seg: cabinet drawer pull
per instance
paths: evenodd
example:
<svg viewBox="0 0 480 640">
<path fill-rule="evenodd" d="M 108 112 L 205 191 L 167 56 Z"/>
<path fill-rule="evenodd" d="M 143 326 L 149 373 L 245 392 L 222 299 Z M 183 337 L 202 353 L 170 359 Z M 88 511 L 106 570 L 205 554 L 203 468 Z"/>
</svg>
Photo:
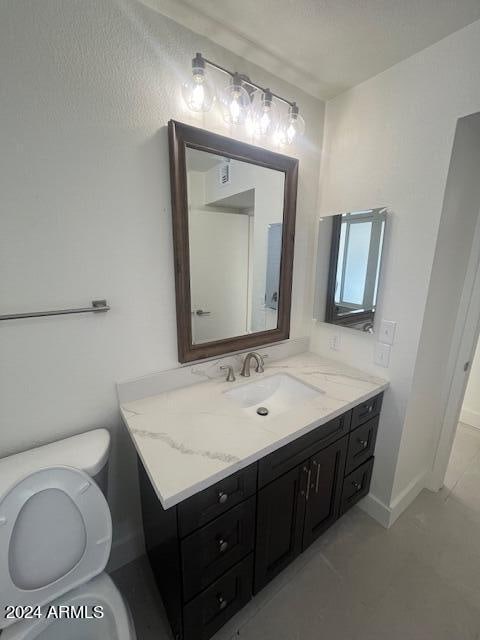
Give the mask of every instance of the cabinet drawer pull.
<svg viewBox="0 0 480 640">
<path fill-rule="evenodd" d="M 358 491 L 362 488 L 362 484 L 354 480 L 353 482 L 352 480 L 352 484 L 355 490 Z"/>
<path fill-rule="evenodd" d="M 217 596 L 217 600 L 220 611 L 221 610 L 225 609 L 226 605 L 227 607 L 227 602 L 220 593 Z"/>
<path fill-rule="evenodd" d="M 364 440 L 359 438 L 358 441 L 358 442 L 363 449 L 367 448 L 368 444 L 368 440 Z"/>
<path fill-rule="evenodd" d="M 224 553 L 228 548 L 228 541 L 224 540 L 225 539 L 220 538 L 218 542 L 219 549 L 220 553 Z"/>
<path fill-rule="evenodd" d="M 218 495 L 218 501 L 220 504 L 224 504 L 228 499 L 228 494 L 224 492 L 220 491 Z"/>
<path fill-rule="evenodd" d="M 309 498 L 310 489 L 311 473 L 311 468 L 308 469 L 307 480 L 306 499 L 307 502 Z"/>
<path fill-rule="evenodd" d="M 313 463 L 316 464 L 317 468 L 316 479 L 315 490 L 317 494 L 319 490 L 320 472 L 320 464 L 316 462 Z"/>
</svg>

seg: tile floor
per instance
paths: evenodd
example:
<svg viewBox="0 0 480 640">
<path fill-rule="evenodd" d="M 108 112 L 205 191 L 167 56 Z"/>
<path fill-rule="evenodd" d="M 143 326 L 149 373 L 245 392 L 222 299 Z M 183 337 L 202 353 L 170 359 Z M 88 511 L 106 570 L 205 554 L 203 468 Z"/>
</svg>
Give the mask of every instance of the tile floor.
<svg viewBox="0 0 480 640">
<path fill-rule="evenodd" d="M 214 640 L 229 640 L 234 637 L 246 640 L 377 640 L 480 640 L 480 431 L 460 424 L 444 487 L 437 495 L 424 490 L 388 532 L 356 507 L 350 511 L 256 597 L 215 636 Z M 171 636 L 146 559 L 142 558 L 117 571 L 113 577 L 130 602 L 135 618 L 139 640 L 168 640 Z"/>
</svg>

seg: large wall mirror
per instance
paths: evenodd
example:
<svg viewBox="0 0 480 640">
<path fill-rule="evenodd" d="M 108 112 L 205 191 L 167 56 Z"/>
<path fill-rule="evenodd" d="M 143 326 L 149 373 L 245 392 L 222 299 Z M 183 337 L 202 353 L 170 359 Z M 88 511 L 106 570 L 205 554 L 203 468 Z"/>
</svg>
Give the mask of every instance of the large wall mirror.
<svg viewBox="0 0 480 640">
<path fill-rule="evenodd" d="M 289 330 L 298 161 L 294 159 L 183 124 L 171 120 L 169 124 L 177 311 L 177 325 L 179 360 L 185 362 L 264 344 L 288 338 Z"/>
<path fill-rule="evenodd" d="M 347 213 L 333 217 L 331 249 L 326 310 L 326 322 L 339 324 L 371 333 L 373 332 L 385 232 L 386 208 L 374 209 Z"/>
</svg>

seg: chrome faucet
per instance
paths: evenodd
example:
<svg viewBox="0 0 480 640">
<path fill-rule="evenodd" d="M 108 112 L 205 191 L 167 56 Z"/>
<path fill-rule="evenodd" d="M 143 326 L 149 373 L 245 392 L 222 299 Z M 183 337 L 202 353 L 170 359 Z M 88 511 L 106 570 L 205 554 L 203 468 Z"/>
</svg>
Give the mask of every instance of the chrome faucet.
<svg viewBox="0 0 480 640">
<path fill-rule="evenodd" d="M 245 357 L 242 369 L 240 375 L 246 377 L 250 377 L 250 363 L 252 358 L 254 358 L 257 364 L 256 369 L 255 369 L 257 373 L 264 373 L 264 362 L 263 357 L 259 354 L 255 352 L 249 352 Z"/>
</svg>

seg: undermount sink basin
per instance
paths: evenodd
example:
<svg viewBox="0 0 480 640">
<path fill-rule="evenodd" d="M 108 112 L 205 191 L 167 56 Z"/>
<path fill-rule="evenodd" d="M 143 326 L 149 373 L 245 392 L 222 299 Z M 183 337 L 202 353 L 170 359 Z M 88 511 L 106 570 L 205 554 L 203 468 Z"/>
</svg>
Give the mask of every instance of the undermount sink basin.
<svg viewBox="0 0 480 640">
<path fill-rule="evenodd" d="M 254 381 L 224 392 L 225 396 L 235 402 L 250 413 L 255 414 L 259 406 L 268 410 L 267 415 L 275 415 L 293 408 L 324 393 L 323 391 L 312 387 L 287 374 L 280 373 L 272 376 L 262 377 Z"/>
</svg>

